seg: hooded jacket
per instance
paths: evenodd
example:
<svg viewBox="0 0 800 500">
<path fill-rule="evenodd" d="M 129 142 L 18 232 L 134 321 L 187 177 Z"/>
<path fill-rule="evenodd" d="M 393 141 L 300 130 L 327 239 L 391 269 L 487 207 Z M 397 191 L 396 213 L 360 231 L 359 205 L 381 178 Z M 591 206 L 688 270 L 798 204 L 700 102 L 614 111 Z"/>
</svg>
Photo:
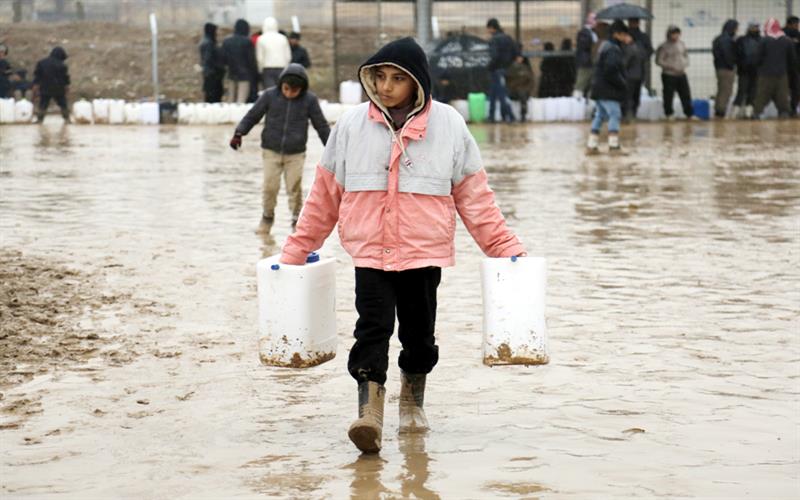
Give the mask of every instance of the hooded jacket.
<svg viewBox="0 0 800 500">
<path fill-rule="evenodd" d="M 278 25 L 277 20 L 273 17 L 266 17 L 263 23 L 262 32 L 256 43 L 256 57 L 259 71 L 268 68 L 275 68 L 284 69 L 291 61 L 291 48 L 289 43 L 287 37 L 278 32 Z"/>
<path fill-rule="evenodd" d="M 221 50 L 217 45 L 216 38 L 217 26 L 212 23 L 206 23 L 204 27 L 204 37 L 199 45 L 200 59 L 204 77 L 212 77 L 220 74 L 224 74 L 224 61 Z"/>
<path fill-rule="evenodd" d="M 508 68 L 514 60 L 518 54 L 517 45 L 511 37 L 501 30 L 497 30 L 491 37 L 489 42 L 490 56 L 490 60 L 488 66 L 489 71 Z"/>
<path fill-rule="evenodd" d="M 67 66 L 64 62 L 68 57 L 65 51 L 62 47 L 58 46 L 53 48 L 49 56 L 39 61 L 35 67 L 33 84 L 39 86 L 40 94 L 48 96 L 64 96 L 66 91 L 66 87 L 71 84 Z"/>
<path fill-rule="evenodd" d="M 662 68 L 664 74 L 672 76 L 683 76 L 689 64 L 689 59 L 687 49 L 682 41 L 672 42 L 669 38 L 669 34 L 678 28 L 674 26 L 670 26 L 667 31 L 666 41 L 659 46 L 656 52 L 656 64 Z"/>
<path fill-rule="evenodd" d="M 737 59 L 735 39 L 735 33 L 739 23 L 736 20 L 730 19 L 724 23 L 721 34 L 716 37 L 712 43 L 712 50 L 714 61 L 714 67 L 718 70 L 735 70 Z"/>
<path fill-rule="evenodd" d="M 627 96 L 627 76 L 623 51 L 621 43 L 613 38 L 603 43 L 598 52 L 598 59 L 595 65 L 591 95 L 592 99 L 617 101 L 621 103 L 625 101 Z"/>
<path fill-rule="evenodd" d="M 789 69 L 794 67 L 797 63 L 797 57 L 793 43 L 784 33 L 781 29 L 780 25 L 776 19 L 771 18 L 766 22 L 764 31 L 766 36 L 762 37 L 759 43 L 756 59 L 757 59 L 758 75 L 765 77 L 782 77 L 788 74 Z"/>
<path fill-rule="evenodd" d="M 761 37 L 758 31 L 753 32 L 748 30 L 746 34 L 740 37 L 736 40 L 737 58 L 737 66 L 739 74 L 753 74 L 757 72 L 758 62 L 758 50 Z"/>
<path fill-rule="evenodd" d="M 238 19 L 234 26 L 234 33 L 226 38 L 222 44 L 222 51 L 225 62 L 228 68 L 228 78 L 235 81 L 250 81 L 255 78 L 257 71 L 254 48 L 249 37 L 250 27 L 248 22 L 242 19 Z"/>
<path fill-rule="evenodd" d="M 582 29 L 577 33 L 576 40 L 576 64 L 578 68 L 591 68 L 593 65 L 593 60 L 592 53 L 594 45 L 598 40 L 598 36 L 593 29 L 596 25 L 595 13 L 589 13 L 586 18 L 586 22 Z"/>
<path fill-rule="evenodd" d="M 346 112 L 335 125 L 316 171 L 316 177 L 297 224 L 296 232 L 288 238 L 283 248 L 281 261 L 287 264 L 303 264 L 308 253 L 319 248 L 338 222 L 339 241 L 353 259 L 355 266 L 394 271 L 434 266 L 442 267 L 454 265 L 455 214 L 459 214 L 469 232 L 487 255 L 496 257 L 517 255 L 524 252 L 522 245 L 507 227 L 489 186 L 481 162 L 479 150 L 462 117 L 451 106 L 430 100 L 431 84 L 426 55 L 410 37 L 387 44 L 360 67 L 359 76 L 370 100 Z M 393 131 L 388 111 L 378 99 L 372 69 L 382 65 L 391 65 L 401 69 L 413 78 L 417 86 L 413 109 L 401 130 Z"/>
<path fill-rule="evenodd" d="M 235 128 L 237 133 L 245 135 L 264 117 L 264 126 L 261 137 L 261 147 L 282 154 L 297 154 L 305 151 L 308 137 L 308 123 L 310 119 L 323 144 L 326 144 L 330 133 L 330 128 L 321 110 L 317 97 L 308 90 L 308 75 L 300 64 L 291 64 L 280 74 L 279 83 L 291 74 L 301 78 L 305 85 L 298 97 L 290 100 L 283 95 L 279 85 L 268 89 L 261 94 L 252 107 Z"/>
</svg>

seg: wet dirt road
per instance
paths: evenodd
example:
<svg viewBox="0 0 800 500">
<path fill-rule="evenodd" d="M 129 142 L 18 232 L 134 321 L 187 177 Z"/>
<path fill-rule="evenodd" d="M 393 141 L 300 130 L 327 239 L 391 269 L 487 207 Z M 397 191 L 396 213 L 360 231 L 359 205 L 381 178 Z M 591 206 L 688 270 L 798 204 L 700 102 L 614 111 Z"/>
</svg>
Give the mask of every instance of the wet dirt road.
<svg viewBox="0 0 800 500">
<path fill-rule="evenodd" d="M 657 497 L 796 498 L 800 493 L 800 177 L 798 166 L 799 122 L 646 124 L 624 128 L 623 141 L 632 152 L 623 158 L 583 157 L 586 126 L 473 126 L 501 208 L 532 254 L 549 258 L 548 310 L 551 364 L 537 367 L 484 367 L 481 362 L 480 252 L 459 223 L 456 267 L 445 270 L 439 296 L 438 338 L 441 360 L 429 380 L 426 407 L 433 430 L 426 438 L 397 436 L 398 370 L 393 360 L 389 374 L 383 451 L 379 457 L 358 457 L 345 432 L 356 411 L 355 385 L 345 370 L 354 320 L 352 266 L 333 234 L 322 251 L 339 259 L 337 293 L 339 349 L 336 359 L 308 370 L 272 369 L 258 364 L 255 262 L 274 248 L 253 233 L 260 214 L 260 156 L 256 137 L 248 137 L 240 154 L 226 148 L 230 127 L 61 127 L 56 118 L 44 126 L 0 126 L 0 235 L 4 252 L 37 260 L 39 267 L 20 263 L 32 282 L 52 279 L 40 272 L 43 261 L 74 275 L 89 306 L 70 315 L 76 338 L 97 340 L 79 356 L 59 364 L 32 360 L 30 348 L 5 347 L 4 359 L 18 362 L 0 381 L 0 496 L 50 498 L 560 498 Z M 279 244 L 290 230 L 287 199 L 281 194 L 274 233 Z M 313 133 L 303 183 L 308 188 L 321 147 Z M 40 331 L 34 343 L 45 347 L 57 341 Z M 50 293 L 70 293 L 70 282 Z M 390 359 L 399 352 L 395 338 Z"/>
</svg>

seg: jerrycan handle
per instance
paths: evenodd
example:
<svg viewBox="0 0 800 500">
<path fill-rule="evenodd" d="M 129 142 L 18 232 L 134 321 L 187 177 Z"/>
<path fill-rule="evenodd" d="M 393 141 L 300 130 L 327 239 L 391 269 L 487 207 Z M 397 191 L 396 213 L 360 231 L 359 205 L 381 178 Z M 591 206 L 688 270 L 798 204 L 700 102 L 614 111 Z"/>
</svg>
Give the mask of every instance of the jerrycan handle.
<svg viewBox="0 0 800 500">
<path fill-rule="evenodd" d="M 316 252 L 312 252 L 308 254 L 306 261 L 306 263 L 312 263 L 319 262 L 320 258 L 319 254 Z"/>
</svg>

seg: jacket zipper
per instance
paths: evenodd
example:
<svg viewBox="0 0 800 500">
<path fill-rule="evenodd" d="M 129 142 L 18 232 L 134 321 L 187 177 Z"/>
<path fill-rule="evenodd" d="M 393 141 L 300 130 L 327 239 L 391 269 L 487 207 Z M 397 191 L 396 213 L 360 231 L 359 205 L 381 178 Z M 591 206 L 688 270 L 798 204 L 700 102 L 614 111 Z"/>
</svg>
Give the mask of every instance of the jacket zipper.
<svg viewBox="0 0 800 500">
<path fill-rule="evenodd" d="M 288 124 L 288 120 L 292 102 L 293 101 L 289 100 L 287 106 L 287 108 L 283 130 L 280 151 L 281 154 L 284 154 L 284 148 L 287 130 Z"/>
</svg>

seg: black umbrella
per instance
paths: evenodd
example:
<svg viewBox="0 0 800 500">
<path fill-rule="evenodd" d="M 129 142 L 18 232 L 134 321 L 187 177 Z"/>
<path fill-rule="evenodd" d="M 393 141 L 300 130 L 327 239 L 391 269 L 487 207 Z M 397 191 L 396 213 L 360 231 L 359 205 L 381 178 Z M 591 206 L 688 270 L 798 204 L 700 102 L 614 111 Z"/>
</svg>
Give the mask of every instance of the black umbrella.
<svg viewBox="0 0 800 500">
<path fill-rule="evenodd" d="M 449 36 L 437 44 L 435 48 L 428 54 L 432 76 L 435 82 L 442 77 L 450 80 L 453 87 L 453 98 L 464 98 L 470 92 L 488 91 L 490 81 L 490 77 L 487 66 L 491 58 L 487 41 L 472 35 L 461 33 Z"/>
<path fill-rule="evenodd" d="M 652 19 L 653 17 L 651 13 L 646 9 L 637 5 L 634 5 L 626 3 L 621 3 L 601 10 L 596 13 L 596 19 L 603 19 L 611 20 L 620 19 Z"/>
</svg>

